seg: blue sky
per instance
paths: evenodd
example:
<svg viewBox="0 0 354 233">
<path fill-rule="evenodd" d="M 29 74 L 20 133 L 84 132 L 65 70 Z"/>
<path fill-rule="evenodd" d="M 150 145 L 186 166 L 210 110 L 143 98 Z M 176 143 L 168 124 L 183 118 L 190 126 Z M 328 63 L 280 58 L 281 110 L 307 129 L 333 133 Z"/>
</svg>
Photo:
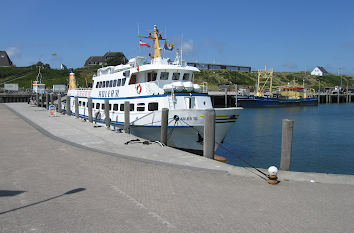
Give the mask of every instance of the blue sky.
<svg viewBox="0 0 354 233">
<path fill-rule="evenodd" d="M 62 63 L 70 67 L 81 67 L 89 56 L 99 56 L 108 51 L 121 51 L 129 58 L 139 55 L 147 56 L 150 50 L 138 46 L 137 30 L 138 26 L 141 34 L 147 33 L 156 24 L 162 32 L 167 32 L 167 38 L 179 48 L 183 38 L 184 57 L 187 61 L 191 61 L 251 66 L 254 70 L 262 68 L 266 65 L 277 71 L 288 71 L 311 70 L 317 65 L 324 66 L 329 72 L 336 73 L 341 66 L 344 74 L 354 74 L 354 1 L 339 0 L 335 1 L 300 0 L 292 1 L 288 0 L 208 1 L 99 1 L 63 0 L 59 1 L 49 0 L 1 0 L 1 20 L 0 50 L 6 50 L 16 66 L 25 66 L 33 64 L 40 60 L 57 68 Z M 175 58 L 175 52 L 166 52 L 165 56 Z M 152 44 L 148 40 L 143 41 Z"/>
</svg>

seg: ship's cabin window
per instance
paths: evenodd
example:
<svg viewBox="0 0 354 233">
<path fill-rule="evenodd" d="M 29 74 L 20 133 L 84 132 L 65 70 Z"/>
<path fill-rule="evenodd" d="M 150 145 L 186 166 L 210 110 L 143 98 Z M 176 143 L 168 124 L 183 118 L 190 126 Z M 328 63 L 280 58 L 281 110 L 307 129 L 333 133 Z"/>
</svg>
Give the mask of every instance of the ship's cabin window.
<svg viewBox="0 0 354 233">
<path fill-rule="evenodd" d="M 152 73 L 148 73 L 147 76 L 147 80 L 148 82 L 155 81 L 156 81 L 157 75 L 157 73 L 155 72 L 150 72 Z"/>
<path fill-rule="evenodd" d="M 169 74 L 168 72 L 161 72 L 160 79 L 161 80 L 168 80 Z"/>
<path fill-rule="evenodd" d="M 186 80 L 190 80 L 190 73 L 184 73 L 183 76 L 183 80 L 188 81 Z"/>
<path fill-rule="evenodd" d="M 105 81 L 103 81 L 102 84 L 102 88 L 105 88 Z"/>
<path fill-rule="evenodd" d="M 122 74 L 126 77 L 129 77 L 130 73 L 129 69 L 128 71 L 126 71 Z"/>
<path fill-rule="evenodd" d="M 148 111 L 153 111 L 158 110 L 158 102 L 151 102 L 153 103 L 149 103 L 148 106 Z"/>
<path fill-rule="evenodd" d="M 126 78 L 123 78 L 121 84 L 121 86 L 124 86 L 126 81 Z"/>
<path fill-rule="evenodd" d="M 109 87 L 109 81 L 106 81 L 106 87 Z"/>
<path fill-rule="evenodd" d="M 134 111 L 134 104 L 130 104 L 130 111 Z M 124 111 L 124 104 L 121 104 L 120 107 L 120 111 Z"/>
<path fill-rule="evenodd" d="M 138 103 L 137 106 L 137 111 L 145 111 L 145 103 Z"/>
<path fill-rule="evenodd" d="M 118 104 L 114 104 L 113 107 L 113 111 L 118 111 Z"/>
<path fill-rule="evenodd" d="M 109 87 L 112 87 L 113 85 L 113 81 L 111 79 L 109 82 Z"/>
<path fill-rule="evenodd" d="M 100 87 L 99 86 L 99 82 L 96 83 L 96 88 Z"/>
<path fill-rule="evenodd" d="M 109 104 L 109 110 L 112 110 L 112 104 Z"/>
<path fill-rule="evenodd" d="M 105 104 L 101 104 L 103 105 L 101 106 L 103 111 L 105 108 Z"/>
<path fill-rule="evenodd" d="M 129 82 L 129 85 L 136 84 L 136 75 L 132 75 Z M 124 80 L 123 78 L 122 82 Z"/>
<path fill-rule="evenodd" d="M 83 102 L 79 101 L 78 105 L 79 103 L 79 106 L 81 106 L 81 103 Z"/>
<path fill-rule="evenodd" d="M 99 88 L 103 87 L 102 86 L 102 82 L 99 82 Z"/>
<path fill-rule="evenodd" d="M 117 86 L 121 86 L 121 79 L 118 79 L 117 82 Z"/>
<path fill-rule="evenodd" d="M 173 73 L 172 78 L 172 80 L 179 80 L 180 73 Z"/>
<path fill-rule="evenodd" d="M 100 107 L 100 103 L 96 103 L 96 109 L 99 109 Z"/>
<path fill-rule="evenodd" d="M 82 105 L 84 108 L 86 104 L 87 103 L 83 101 L 82 104 Z"/>
<path fill-rule="evenodd" d="M 116 87 L 117 83 L 117 80 L 113 80 L 113 87 Z"/>
</svg>

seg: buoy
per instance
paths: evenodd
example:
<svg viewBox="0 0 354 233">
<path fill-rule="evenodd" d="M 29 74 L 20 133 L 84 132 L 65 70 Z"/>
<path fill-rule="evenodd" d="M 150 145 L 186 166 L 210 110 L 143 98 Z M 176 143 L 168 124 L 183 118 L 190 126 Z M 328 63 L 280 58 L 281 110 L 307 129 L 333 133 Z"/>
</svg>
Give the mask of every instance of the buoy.
<svg viewBox="0 0 354 233">
<path fill-rule="evenodd" d="M 226 163 L 227 161 L 228 160 L 224 157 L 214 154 L 214 160 L 221 162 L 222 162 Z"/>
<path fill-rule="evenodd" d="M 268 179 L 269 177 L 268 182 L 270 184 L 277 184 L 280 182 L 277 180 L 277 176 L 278 170 L 275 166 L 270 166 L 268 169 Z"/>
</svg>

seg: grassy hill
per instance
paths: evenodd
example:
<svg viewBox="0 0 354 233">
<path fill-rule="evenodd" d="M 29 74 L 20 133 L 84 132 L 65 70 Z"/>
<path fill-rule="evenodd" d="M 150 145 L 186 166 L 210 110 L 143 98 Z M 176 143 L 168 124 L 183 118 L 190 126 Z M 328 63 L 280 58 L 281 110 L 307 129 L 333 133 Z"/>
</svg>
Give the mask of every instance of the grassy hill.
<svg viewBox="0 0 354 233">
<path fill-rule="evenodd" d="M 219 84 L 237 84 L 241 87 L 255 86 L 257 82 L 258 75 L 257 71 L 248 72 L 240 71 L 218 70 L 203 70 L 199 73 L 195 74 L 194 81 L 197 83 L 208 82 L 209 89 L 217 90 Z M 299 72 L 274 72 L 273 79 L 273 87 L 285 85 L 295 80 L 298 85 L 302 85 L 303 80 L 305 77 L 305 87 L 310 88 L 317 90 L 319 86 L 319 81 L 321 84 L 321 89 L 325 86 L 340 86 L 341 81 L 341 77 L 333 74 L 330 74 L 324 77 L 311 76 L 307 71 L 307 74 L 303 71 Z M 354 76 L 346 75 L 342 75 L 342 85 L 345 86 L 347 85 L 347 80 L 349 86 L 354 86 Z"/>
<path fill-rule="evenodd" d="M 208 82 L 209 89 L 217 90 L 219 84 L 237 84 L 241 87 L 255 86 L 257 79 L 257 71 L 248 72 L 223 70 L 201 70 L 200 73 L 195 74 L 194 81 L 197 83 Z M 295 80 L 300 86 L 304 77 L 306 76 L 305 87 L 318 89 L 320 80 L 322 89 L 325 86 L 339 86 L 341 82 L 341 77 L 333 74 L 328 75 L 324 77 L 319 77 L 308 75 L 310 74 L 305 75 L 305 72 L 275 72 L 273 78 L 273 86 L 287 85 L 287 83 Z M 0 67 L 0 87 L 3 87 L 3 82 L 12 83 L 18 83 L 20 88 L 31 88 L 31 81 L 36 80 L 38 69 L 34 66 L 30 66 L 28 67 Z M 60 70 L 47 68 L 41 70 L 42 76 L 42 82 L 46 84 L 46 87 L 51 88 L 53 84 L 68 84 L 69 70 Z M 86 84 L 85 77 L 88 83 L 92 83 L 92 77 L 97 71 L 98 67 L 91 67 L 87 68 L 79 68 L 74 70 L 78 84 L 82 87 L 86 87 Z M 354 86 L 354 76 L 344 75 L 342 77 L 342 82 L 343 86 L 346 86 L 348 81 L 349 86 Z"/>
</svg>

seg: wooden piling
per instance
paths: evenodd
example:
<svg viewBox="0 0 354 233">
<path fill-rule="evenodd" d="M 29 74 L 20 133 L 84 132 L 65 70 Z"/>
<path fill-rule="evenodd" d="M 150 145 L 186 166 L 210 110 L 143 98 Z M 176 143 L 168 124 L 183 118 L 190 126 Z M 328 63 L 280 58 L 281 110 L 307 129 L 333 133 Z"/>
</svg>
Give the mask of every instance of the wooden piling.
<svg viewBox="0 0 354 233">
<path fill-rule="evenodd" d="M 54 93 L 51 93 L 50 96 L 50 105 L 54 105 Z"/>
<path fill-rule="evenodd" d="M 93 123 L 93 118 L 92 111 L 93 105 L 91 96 L 90 98 L 89 96 L 87 105 L 88 109 L 88 119 L 90 123 Z"/>
<path fill-rule="evenodd" d="M 58 101 L 57 99 L 58 105 L 58 112 L 61 113 L 62 113 L 61 97 L 61 94 L 58 94 Z"/>
<path fill-rule="evenodd" d="M 36 103 L 38 107 L 40 106 L 39 97 L 39 93 L 36 93 Z"/>
<path fill-rule="evenodd" d="M 49 110 L 49 93 L 47 92 L 45 96 L 46 96 L 46 109 Z"/>
<path fill-rule="evenodd" d="M 293 132 L 294 124 L 294 120 L 283 119 L 282 122 L 282 142 L 281 153 L 280 170 L 289 170 L 290 168 L 291 160 L 292 144 Z"/>
<path fill-rule="evenodd" d="M 130 133 L 130 103 L 129 101 L 125 101 L 124 104 L 124 129 L 125 133 Z"/>
<path fill-rule="evenodd" d="M 227 88 L 225 88 L 225 108 L 227 108 L 228 98 L 227 92 L 228 92 Z"/>
<path fill-rule="evenodd" d="M 167 140 L 168 124 L 168 116 L 169 110 L 168 108 L 164 108 L 162 109 L 161 118 L 161 129 L 160 142 L 164 144 L 165 145 L 167 145 Z"/>
<path fill-rule="evenodd" d="M 109 129 L 110 127 L 110 122 L 111 122 L 109 113 L 110 111 L 109 105 L 109 101 L 110 100 L 106 99 L 104 101 L 104 106 L 105 106 L 104 110 L 105 114 L 105 123 L 107 128 Z"/>
<path fill-rule="evenodd" d="M 70 101 L 70 96 L 66 96 L 66 109 L 67 115 L 71 116 Z"/>
<path fill-rule="evenodd" d="M 44 105 L 44 93 L 41 93 L 41 106 L 43 109 Z"/>
<path fill-rule="evenodd" d="M 76 96 L 74 97 L 75 111 L 75 117 L 78 118 L 79 118 L 79 105 L 78 96 Z"/>
<path fill-rule="evenodd" d="M 340 95 L 338 90 L 337 98 L 337 102 L 339 105 L 340 101 Z"/>
<path fill-rule="evenodd" d="M 214 159 L 215 149 L 215 119 L 216 117 L 215 110 L 211 109 L 206 111 L 204 119 L 204 135 L 203 152 L 203 156 L 212 159 Z"/>
</svg>

